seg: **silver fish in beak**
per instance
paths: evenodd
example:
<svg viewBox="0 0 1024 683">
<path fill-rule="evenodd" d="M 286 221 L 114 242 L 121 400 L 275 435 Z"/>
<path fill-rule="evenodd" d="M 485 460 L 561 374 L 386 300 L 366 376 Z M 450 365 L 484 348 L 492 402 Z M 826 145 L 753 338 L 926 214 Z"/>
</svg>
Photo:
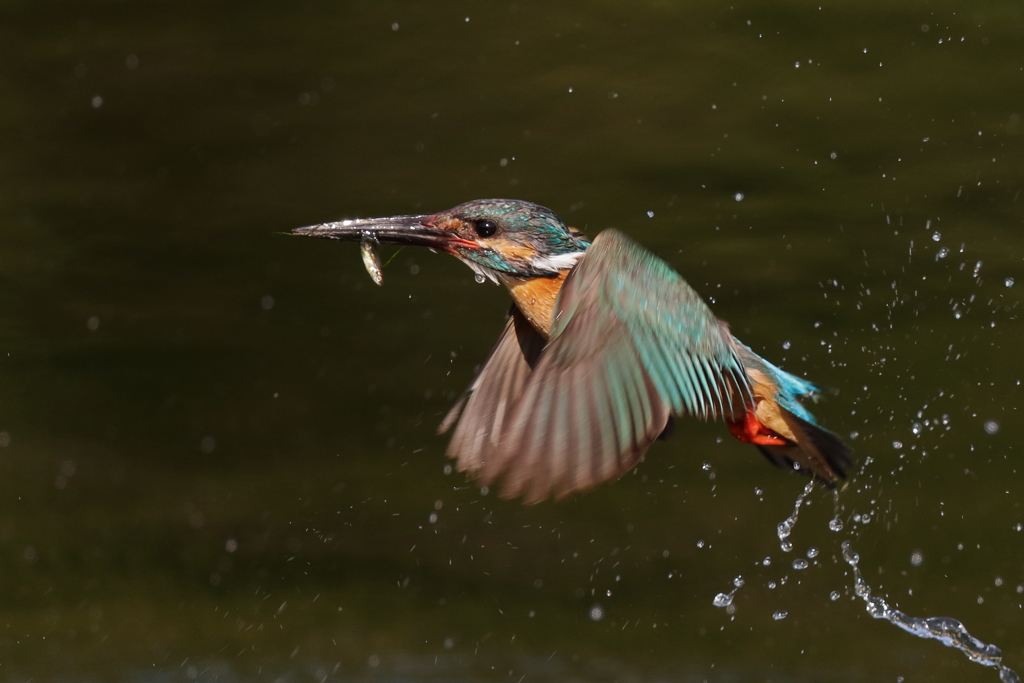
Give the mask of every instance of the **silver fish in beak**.
<svg viewBox="0 0 1024 683">
<path fill-rule="evenodd" d="M 360 251 L 364 267 L 376 285 L 382 286 L 383 278 L 382 264 L 374 243 L 369 240 L 362 240 L 360 243 Z"/>
</svg>

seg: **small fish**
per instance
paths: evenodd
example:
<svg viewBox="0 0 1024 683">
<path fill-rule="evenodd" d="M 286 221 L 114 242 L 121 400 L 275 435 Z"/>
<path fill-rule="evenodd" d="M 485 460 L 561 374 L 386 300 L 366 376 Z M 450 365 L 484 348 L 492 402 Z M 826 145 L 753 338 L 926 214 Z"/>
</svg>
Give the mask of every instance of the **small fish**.
<svg viewBox="0 0 1024 683">
<path fill-rule="evenodd" d="M 360 244 L 360 249 L 363 263 L 366 270 L 376 285 L 381 286 L 383 282 L 383 276 L 382 265 L 378 254 L 375 248 L 374 243 L 368 240 L 363 240 Z"/>
</svg>

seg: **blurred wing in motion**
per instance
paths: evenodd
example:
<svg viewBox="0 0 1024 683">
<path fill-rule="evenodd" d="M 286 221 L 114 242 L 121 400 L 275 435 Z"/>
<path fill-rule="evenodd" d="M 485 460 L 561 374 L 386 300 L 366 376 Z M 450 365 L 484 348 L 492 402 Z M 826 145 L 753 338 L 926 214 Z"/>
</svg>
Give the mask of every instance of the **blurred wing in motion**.
<svg viewBox="0 0 1024 683">
<path fill-rule="evenodd" d="M 666 427 L 672 414 L 690 413 L 705 419 L 733 415 L 752 400 L 750 386 L 738 354 L 740 345 L 689 285 L 662 260 L 615 230 L 601 232 L 566 280 L 556 302 L 550 338 L 534 358 L 541 335 L 520 330 L 526 320 L 514 315 L 482 371 L 471 387 L 464 413 L 448 450 L 460 468 L 480 477 L 485 485 L 504 475 L 503 497 L 525 496 L 527 503 L 567 495 L 621 475 L 633 467 Z M 443 423 L 445 428 L 457 415 L 458 405 Z"/>
</svg>

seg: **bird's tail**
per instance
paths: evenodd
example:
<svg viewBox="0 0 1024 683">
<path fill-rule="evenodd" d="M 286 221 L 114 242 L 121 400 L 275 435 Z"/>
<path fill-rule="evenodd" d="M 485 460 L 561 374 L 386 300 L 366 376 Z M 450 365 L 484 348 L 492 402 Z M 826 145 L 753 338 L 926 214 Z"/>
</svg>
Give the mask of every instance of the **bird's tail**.
<svg viewBox="0 0 1024 683">
<path fill-rule="evenodd" d="M 779 467 L 793 468 L 812 475 L 830 486 L 845 477 L 845 470 L 850 464 L 850 449 L 832 432 L 817 424 L 815 418 L 798 400 L 802 395 L 815 399 L 821 393 L 815 385 L 778 368 L 743 346 L 739 354 L 750 380 L 753 400 L 739 420 L 730 421 L 730 430 L 740 440 L 757 445 L 762 454 Z"/>
</svg>

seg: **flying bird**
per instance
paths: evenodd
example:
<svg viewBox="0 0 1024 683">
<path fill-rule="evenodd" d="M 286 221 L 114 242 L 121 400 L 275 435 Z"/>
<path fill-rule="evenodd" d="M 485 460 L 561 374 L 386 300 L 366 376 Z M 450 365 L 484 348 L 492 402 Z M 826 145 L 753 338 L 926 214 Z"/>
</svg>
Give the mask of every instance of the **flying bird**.
<svg viewBox="0 0 1024 683">
<path fill-rule="evenodd" d="M 582 491 L 626 473 L 643 457 L 654 441 L 670 432 L 675 419 L 688 414 L 706 420 L 722 418 L 735 438 L 754 445 L 775 465 L 799 470 L 832 487 L 844 477 L 851 451 L 798 401 L 800 397 L 818 398 L 820 391 L 814 384 L 781 370 L 740 342 L 680 275 L 664 261 L 617 230 L 607 229 L 590 241 L 545 207 L 519 200 L 491 199 L 468 202 L 440 213 L 342 221 L 297 228 L 296 235 L 362 242 L 365 260 L 377 243 L 423 246 L 455 256 L 478 275 L 506 286 L 513 300 L 509 320 L 479 373 L 439 426 L 440 434 L 455 429 L 447 452 L 460 469 L 486 486 L 501 480 L 501 496 L 533 503 Z M 370 272 L 380 285 L 380 266 Z"/>
</svg>

